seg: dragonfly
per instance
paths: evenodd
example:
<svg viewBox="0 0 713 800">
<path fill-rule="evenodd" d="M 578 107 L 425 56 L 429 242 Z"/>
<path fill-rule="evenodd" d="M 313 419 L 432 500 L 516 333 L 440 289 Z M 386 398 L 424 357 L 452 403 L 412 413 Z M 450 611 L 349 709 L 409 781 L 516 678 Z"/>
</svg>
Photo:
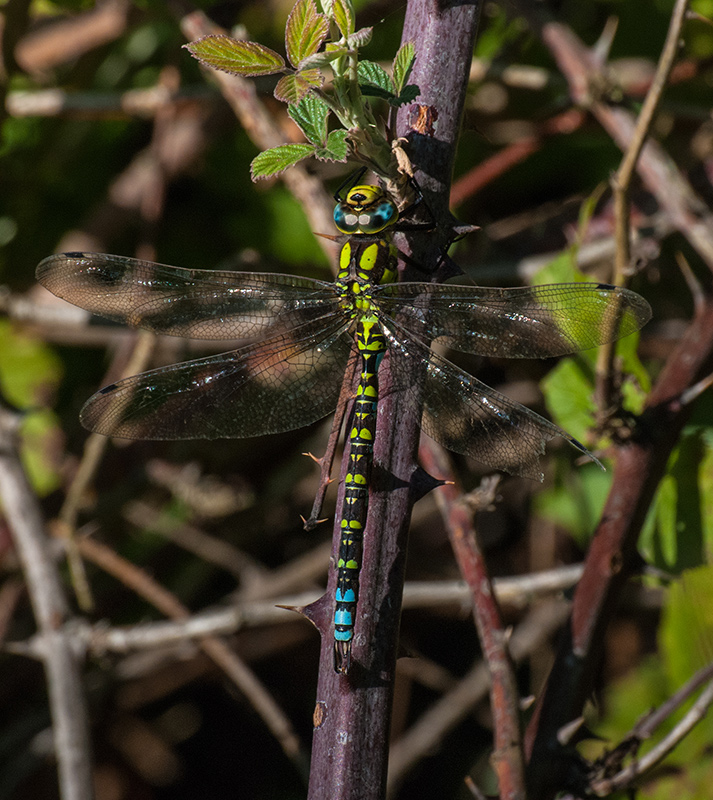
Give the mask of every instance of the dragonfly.
<svg viewBox="0 0 713 800">
<path fill-rule="evenodd" d="M 288 431 L 315 422 L 335 410 L 344 384 L 353 395 L 346 456 L 348 460 L 341 512 L 333 629 L 335 671 L 346 676 L 351 667 L 363 542 L 368 520 L 369 486 L 379 392 L 379 366 L 389 351 L 390 385 L 422 404 L 422 430 L 450 450 L 472 457 L 488 467 L 541 480 L 538 462 L 547 441 L 558 436 L 596 462 L 584 445 L 556 425 L 476 379 L 430 347 L 435 340 L 455 350 L 489 357 L 538 359 L 566 355 L 624 337 L 640 329 L 652 315 L 647 301 L 631 290 L 602 283 L 579 283 L 501 288 L 397 281 L 398 251 L 392 239 L 400 218 L 397 204 L 380 186 L 354 185 L 335 206 L 334 221 L 344 239 L 334 282 L 284 274 L 186 269 L 115 255 L 75 252 L 52 255 L 38 264 L 37 280 L 58 297 L 108 319 L 161 334 L 202 339 L 235 339 L 249 342 L 234 350 L 151 370 L 113 383 L 91 396 L 79 415 L 84 427 L 107 436 L 143 440 L 242 438 Z M 354 381 L 344 380 L 350 367 Z"/>
</svg>

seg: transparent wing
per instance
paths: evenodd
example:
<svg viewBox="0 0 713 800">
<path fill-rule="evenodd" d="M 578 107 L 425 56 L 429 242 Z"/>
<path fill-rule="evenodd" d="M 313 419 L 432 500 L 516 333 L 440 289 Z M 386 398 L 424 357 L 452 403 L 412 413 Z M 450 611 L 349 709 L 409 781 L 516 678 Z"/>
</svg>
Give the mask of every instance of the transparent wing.
<svg viewBox="0 0 713 800">
<path fill-rule="evenodd" d="M 274 325 L 287 329 L 339 308 L 339 299 L 333 284 L 309 279 L 278 274 L 184 269 L 121 256 L 93 253 L 64 253 L 48 257 L 39 264 L 36 273 L 37 280 L 54 294 L 91 312 L 118 322 L 164 334 L 206 339 L 257 338 Z"/>
<path fill-rule="evenodd" d="M 488 467 L 539 480 L 544 478 L 538 467 L 539 458 L 544 452 L 546 441 L 559 436 L 596 461 L 583 445 L 560 428 L 529 409 L 511 400 L 457 367 L 409 335 L 405 328 L 395 323 L 381 325 L 393 355 L 390 361 L 396 388 L 412 394 L 416 403 L 420 395 L 423 402 L 422 430 L 446 448 L 471 457 Z"/>
<path fill-rule="evenodd" d="M 91 431 L 121 438 L 155 440 L 239 438 L 292 430 L 321 418 L 335 408 L 353 341 L 348 331 L 348 321 L 330 315 L 321 320 L 310 321 L 291 331 L 234 351 L 153 370 L 120 381 L 104 388 L 89 399 L 81 413 L 82 424 Z"/>
<path fill-rule="evenodd" d="M 630 290 L 605 284 L 579 283 L 513 288 L 490 288 L 421 283 L 386 284 L 374 290 L 376 303 L 383 314 L 394 317 L 423 342 L 439 338 L 455 349 L 485 356 L 519 358 L 543 358 L 573 353 L 624 337 L 640 329 L 651 317 L 650 305 L 640 296 Z"/>
</svg>

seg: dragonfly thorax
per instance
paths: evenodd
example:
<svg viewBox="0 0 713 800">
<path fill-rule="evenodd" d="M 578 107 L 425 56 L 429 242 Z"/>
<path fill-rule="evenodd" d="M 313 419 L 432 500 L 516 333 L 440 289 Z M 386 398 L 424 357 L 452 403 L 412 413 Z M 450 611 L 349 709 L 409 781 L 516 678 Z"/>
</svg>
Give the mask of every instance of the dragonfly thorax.
<svg viewBox="0 0 713 800">
<path fill-rule="evenodd" d="M 387 237 L 377 239 L 362 241 L 355 238 L 349 240 L 343 245 L 340 255 L 337 283 L 344 284 L 350 284 L 355 283 L 363 287 L 394 282 L 397 276 L 397 250 Z"/>
</svg>

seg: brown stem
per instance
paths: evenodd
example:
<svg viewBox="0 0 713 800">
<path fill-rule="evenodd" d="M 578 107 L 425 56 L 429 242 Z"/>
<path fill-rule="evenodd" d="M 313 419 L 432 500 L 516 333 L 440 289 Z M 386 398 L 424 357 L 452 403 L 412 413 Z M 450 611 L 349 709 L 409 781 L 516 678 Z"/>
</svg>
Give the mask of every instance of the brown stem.
<svg viewBox="0 0 713 800">
<path fill-rule="evenodd" d="M 334 673 L 331 609 L 337 574 L 332 570 L 325 598 L 310 612 L 322 635 L 309 800 L 356 798 L 366 800 L 384 797 L 390 719 L 405 561 L 405 549 L 412 505 L 416 497 L 412 487 L 419 436 L 420 409 L 400 392 L 390 392 L 388 355 L 380 370 L 381 398 L 379 403 L 373 474 L 361 572 L 357 632 L 353 646 L 354 666 L 347 677 Z M 398 114 L 397 134 L 409 138 L 409 157 L 420 170 L 416 178 L 435 214 L 446 208 L 456 138 L 459 128 L 480 5 L 479 1 L 444 6 L 433 0 L 413 0 L 408 5 L 403 40 L 415 42 L 417 60 L 409 81 L 421 87 L 420 103 L 438 108 L 438 129 L 435 136 L 409 135 L 408 112 Z M 432 253 L 417 252 L 414 259 L 421 265 L 436 264 L 440 249 L 437 243 Z M 337 525 L 333 558 L 340 533 Z M 336 504 L 341 508 L 342 486 Z"/>
<path fill-rule="evenodd" d="M 497 777 L 500 796 L 504 800 L 525 800 L 525 768 L 520 726 L 520 699 L 504 627 L 490 576 L 485 561 L 476 541 L 471 512 L 461 500 L 462 490 L 455 484 L 448 457 L 440 447 L 430 440 L 424 440 L 421 457 L 424 468 L 430 472 L 448 479 L 449 483 L 437 490 L 437 501 L 446 520 L 449 536 L 461 573 L 470 588 L 477 631 L 491 680 L 490 693 L 494 732 L 494 748 L 491 761 Z"/>
<path fill-rule="evenodd" d="M 713 366 L 713 298 L 708 297 L 705 307 L 694 319 L 667 363 L 651 393 L 632 441 L 618 450 L 611 490 L 585 562 L 584 572 L 575 592 L 571 622 L 566 631 L 544 693 L 541 697 L 526 734 L 526 751 L 530 756 L 530 786 L 533 798 L 547 796 L 547 788 L 558 789 L 565 763 L 553 764 L 552 755 L 559 729 L 580 715 L 584 703 L 592 688 L 605 628 L 614 605 L 627 578 L 631 575 L 636 563 L 636 543 L 647 512 L 666 467 L 668 458 L 691 411 L 691 406 L 681 402 L 681 396 L 700 376 L 708 373 Z"/>
</svg>

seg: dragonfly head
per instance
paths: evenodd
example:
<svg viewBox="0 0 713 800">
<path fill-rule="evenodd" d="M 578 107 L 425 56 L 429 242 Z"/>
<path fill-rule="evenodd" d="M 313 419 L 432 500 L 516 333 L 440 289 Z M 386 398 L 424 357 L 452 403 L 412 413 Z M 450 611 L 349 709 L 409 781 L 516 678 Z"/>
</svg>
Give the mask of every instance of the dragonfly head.
<svg viewBox="0 0 713 800">
<path fill-rule="evenodd" d="M 396 222 L 399 216 L 397 206 L 380 187 L 371 185 L 359 185 L 351 188 L 344 199 L 337 204 L 334 211 L 334 223 L 341 233 L 352 235 L 358 234 L 375 235 Z"/>
</svg>

